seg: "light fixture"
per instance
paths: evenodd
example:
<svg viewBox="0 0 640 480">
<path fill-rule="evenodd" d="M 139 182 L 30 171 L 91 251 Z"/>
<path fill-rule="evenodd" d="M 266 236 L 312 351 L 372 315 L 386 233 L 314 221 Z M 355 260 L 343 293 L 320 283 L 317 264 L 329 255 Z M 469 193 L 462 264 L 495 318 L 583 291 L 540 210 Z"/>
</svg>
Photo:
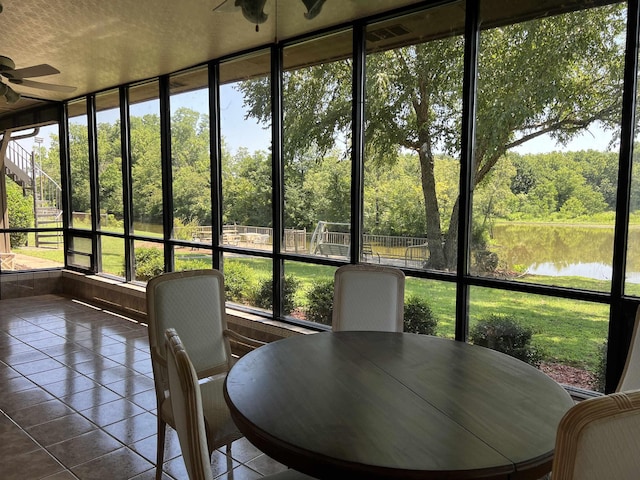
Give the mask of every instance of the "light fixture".
<svg viewBox="0 0 640 480">
<path fill-rule="evenodd" d="M 4 96 L 5 99 L 8 104 L 13 104 L 17 102 L 20 98 L 20 94 L 16 92 L 6 84 L 0 82 L 0 97 Z"/>
</svg>

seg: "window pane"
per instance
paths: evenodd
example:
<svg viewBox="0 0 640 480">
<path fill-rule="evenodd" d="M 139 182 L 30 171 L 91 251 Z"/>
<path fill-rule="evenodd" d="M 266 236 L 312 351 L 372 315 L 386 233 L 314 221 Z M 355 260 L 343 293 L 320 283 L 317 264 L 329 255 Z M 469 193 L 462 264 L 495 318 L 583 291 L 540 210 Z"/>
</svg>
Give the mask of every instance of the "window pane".
<svg viewBox="0 0 640 480">
<path fill-rule="evenodd" d="M 86 109 L 86 99 L 82 99 L 69 104 L 69 117 L 68 121 L 69 131 L 69 156 L 71 177 L 70 181 L 71 185 L 71 228 L 91 229 L 91 206 L 90 197 L 89 160 L 88 127 Z"/>
<path fill-rule="evenodd" d="M 125 270 L 124 239 L 105 235 L 100 236 L 101 245 L 102 265 L 102 272 L 121 277 L 125 277 Z"/>
<path fill-rule="evenodd" d="M 67 258 L 68 265 L 91 270 L 94 266 L 92 244 L 90 237 L 70 236 Z"/>
<path fill-rule="evenodd" d="M 222 138 L 222 197 L 223 233 L 221 240 L 222 245 L 239 246 L 243 238 L 239 235 L 260 227 L 260 234 L 272 236 L 271 187 L 271 113 L 269 67 L 270 55 L 266 53 L 261 53 L 220 65 L 221 134 Z M 256 244 L 246 244 L 251 248 L 269 248 L 264 242 Z"/>
<path fill-rule="evenodd" d="M 292 236 L 299 241 L 283 243 L 283 250 L 293 253 L 322 255 L 348 259 L 350 250 L 351 192 L 352 66 L 352 33 L 350 30 L 284 48 L 283 105 L 283 146 L 285 201 L 284 219 L 285 225 L 285 236 Z M 318 52 L 324 55 L 318 59 Z"/>
<path fill-rule="evenodd" d="M 202 226 L 211 229 L 211 174 L 209 149 L 209 117 L 208 70 L 206 68 L 172 76 L 170 84 L 172 169 L 174 213 L 173 238 L 184 240 L 200 239 L 197 234 Z"/>
<path fill-rule="evenodd" d="M 272 311 L 272 293 L 273 289 L 272 274 L 272 264 L 270 259 L 232 254 L 224 254 L 222 270 L 224 274 L 225 282 L 226 300 L 229 302 L 250 307 L 254 307 L 268 311 Z"/>
<path fill-rule="evenodd" d="M 454 339 L 455 335 L 455 312 L 456 290 L 455 283 L 407 277 L 405 285 L 404 332 L 434 335 Z"/>
<path fill-rule="evenodd" d="M 96 104 L 98 163 L 100 217 L 100 229 L 105 231 L 124 232 L 123 217 L 122 162 L 120 128 L 119 93 L 116 89 L 96 96 Z"/>
<path fill-rule="evenodd" d="M 158 90 L 158 82 L 131 87 L 130 94 L 131 151 L 132 173 L 132 195 L 134 230 L 137 235 L 151 235 L 162 236 L 163 230 L 162 217 L 163 213 L 160 126 L 160 120 Z"/>
<path fill-rule="evenodd" d="M 284 315 L 294 319 L 305 320 L 309 322 L 330 326 L 332 322 L 332 313 L 334 278 L 336 268 L 331 266 L 316 265 L 307 263 L 287 261 L 285 265 L 285 288 Z"/>
<path fill-rule="evenodd" d="M 201 269 L 208 269 L 212 268 L 212 252 L 210 249 L 191 247 L 180 247 L 176 246 L 174 249 L 175 271 L 181 271 Z"/>
<path fill-rule="evenodd" d="M 164 272 L 164 246 L 160 243 L 145 241 L 135 241 L 134 246 L 135 264 L 134 268 L 135 274 L 134 279 L 138 281 L 147 281 L 156 276 Z"/>
<path fill-rule="evenodd" d="M 640 127 L 636 124 L 632 163 L 630 202 L 630 218 L 628 226 L 629 230 L 627 244 L 627 256 L 625 286 L 625 294 L 640 297 L 640 149 Z M 636 104 L 636 119 L 639 115 L 638 108 Z M 637 73 L 640 79 L 640 72 Z"/>
<path fill-rule="evenodd" d="M 464 1 L 450 4 L 372 25 L 367 28 L 366 93 L 365 136 L 366 148 L 364 190 L 363 260 L 370 261 L 374 258 L 385 264 L 444 271 L 455 271 L 457 244 L 457 203 L 459 179 L 460 137 L 462 98 Z"/>
<path fill-rule="evenodd" d="M 600 291 L 610 290 L 618 162 L 617 144 L 611 142 L 619 135 L 620 127 L 626 10 L 620 5 L 609 5 L 488 29 L 481 33 L 480 41 L 474 183 L 471 273 L 483 276 L 499 276 L 515 280 Z"/>
<path fill-rule="evenodd" d="M 9 142 L 5 156 L 4 170 L 4 181 L 7 194 L 7 204 L 6 219 L 9 224 L 1 226 L 10 229 L 34 228 L 36 231 L 26 232 L 14 231 L 3 235 L 0 244 L 1 270 L 31 270 L 45 268 L 63 267 L 64 263 L 62 227 L 62 204 L 58 134 L 58 124 L 40 127 L 34 136 L 26 136 L 35 132 L 32 128 L 24 132 L 13 132 L 14 137 L 25 135 L 26 138 Z"/>
<path fill-rule="evenodd" d="M 604 390 L 605 344 L 608 332 L 609 306 L 573 300 L 476 287 L 472 287 L 470 295 L 470 342 L 486 346 L 507 353 L 536 366 L 560 383 L 586 389 Z"/>
</svg>

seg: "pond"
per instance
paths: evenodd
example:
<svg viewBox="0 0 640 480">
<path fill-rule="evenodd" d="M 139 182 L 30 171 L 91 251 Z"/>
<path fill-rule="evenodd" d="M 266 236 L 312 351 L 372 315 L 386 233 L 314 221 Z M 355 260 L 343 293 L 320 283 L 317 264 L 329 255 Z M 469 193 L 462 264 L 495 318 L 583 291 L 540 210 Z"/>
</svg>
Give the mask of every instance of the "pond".
<svg viewBox="0 0 640 480">
<path fill-rule="evenodd" d="M 492 237 L 492 248 L 499 256 L 501 264 L 507 269 L 537 275 L 570 277 L 574 276 L 606 281 L 611 279 L 612 273 L 613 239 L 614 233 L 613 227 L 557 224 L 501 224 L 493 226 Z M 630 228 L 629 234 L 626 281 L 630 283 L 640 283 L 640 227 L 635 226 Z"/>
</svg>

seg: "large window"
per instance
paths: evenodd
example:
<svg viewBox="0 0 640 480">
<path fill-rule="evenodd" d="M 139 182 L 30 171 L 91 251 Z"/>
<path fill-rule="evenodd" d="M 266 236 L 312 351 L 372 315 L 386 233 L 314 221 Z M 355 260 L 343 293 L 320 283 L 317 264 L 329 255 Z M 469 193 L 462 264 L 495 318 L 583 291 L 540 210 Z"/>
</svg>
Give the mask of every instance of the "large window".
<svg viewBox="0 0 640 480">
<path fill-rule="evenodd" d="M 63 223 L 62 194 L 59 156 L 58 125 L 52 124 L 20 132 L 14 132 L 11 136 L 14 140 L 8 141 L 4 160 L 3 189 L 6 193 L 6 212 L 1 226 L 12 231 L 0 234 L 0 271 L 44 269 L 63 266 L 63 238 L 62 231 Z"/>
<path fill-rule="evenodd" d="M 240 59 L 220 64 L 220 113 L 222 189 L 222 228 L 219 245 L 266 250 L 271 250 L 272 240 L 272 161 L 271 150 L 270 53 L 261 52 Z M 252 93 L 262 100 L 251 109 L 246 100 Z"/>
<path fill-rule="evenodd" d="M 625 25 L 625 10 L 619 5 L 610 5 L 502 26 L 481 31 L 479 56 L 476 145 L 473 176 L 472 274 L 606 292 L 610 290 L 618 171 L 617 140 L 620 130 Z"/>
<path fill-rule="evenodd" d="M 203 68 L 173 76 L 170 83 L 171 131 L 171 158 L 173 189 L 173 224 L 172 237 L 178 239 L 211 242 L 212 211 L 211 204 L 211 175 L 209 143 L 209 114 L 208 69 Z"/>
<path fill-rule="evenodd" d="M 71 217 L 70 226 L 79 229 L 91 229 L 92 223 L 90 185 L 88 129 L 86 99 L 84 98 L 68 105 L 68 111 L 69 119 L 68 123 L 69 135 L 70 186 L 71 208 Z"/>
<path fill-rule="evenodd" d="M 137 235 L 156 237 L 162 237 L 163 227 L 163 209 L 160 122 L 160 110 L 158 82 L 131 87 L 130 95 L 131 152 L 133 221 L 134 231 Z"/>
<path fill-rule="evenodd" d="M 443 21 L 465 6 L 463 1 L 367 26 L 366 100 L 365 136 L 366 144 L 365 169 L 363 247 L 377 254 L 380 262 L 392 265 L 441 271 L 454 271 L 457 260 L 458 189 L 460 155 L 464 40 L 461 28 L 464 24 L 464 15 L 451 24 Z"/>
<path fill-rule="evenodd" d="M 290 253 L 316 255 L 335 258 L 344 261 L 349 259 L 351 240 L 350 230 L 351 214 L 351 165 L 352 32 L 349 30 L 287 47 L 283 50 L 283 165 L 285 202 L 284 213 L 285 235 L 283 250 Z"/>
</svg>

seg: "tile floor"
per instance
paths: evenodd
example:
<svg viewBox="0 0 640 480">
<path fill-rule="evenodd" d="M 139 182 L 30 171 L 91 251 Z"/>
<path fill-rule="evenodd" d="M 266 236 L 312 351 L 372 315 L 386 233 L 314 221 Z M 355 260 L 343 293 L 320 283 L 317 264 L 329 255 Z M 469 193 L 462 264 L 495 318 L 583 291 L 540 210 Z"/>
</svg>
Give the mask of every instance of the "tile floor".
<svg viewBox="0 0 640 480">
<path fill-rule="evenodd" d="M 121 316 L 61 296 L 46 295 L 0 301 L 0 476 L 3 480 L 134 479 L 154 479 L 155 473 L 156 429 L 155 398 L 146 327 Z M 211 464 L 215 479 L 251 480 L 283 470 L 284 466 L 263 454 L 243 438 L 233 443 L 230 458 L 223 449 L 213 452 Z M 172 429 L 168 429 L 164 471 L 166 480 L 187 478 L 177 437 Z"/>
</svg>

